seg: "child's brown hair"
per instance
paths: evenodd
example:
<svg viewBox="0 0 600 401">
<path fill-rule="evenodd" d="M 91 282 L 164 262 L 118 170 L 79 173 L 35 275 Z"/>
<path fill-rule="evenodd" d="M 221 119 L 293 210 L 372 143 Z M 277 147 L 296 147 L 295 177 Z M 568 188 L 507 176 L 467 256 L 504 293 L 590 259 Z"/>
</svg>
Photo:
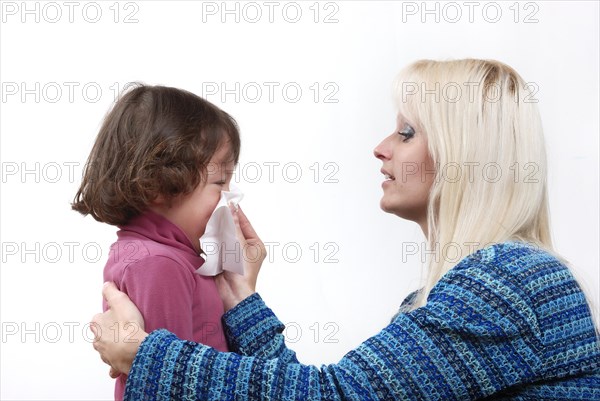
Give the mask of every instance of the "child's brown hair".
<svg viewBox="0 0 600 401">
<path fill-rule="evenodd" d="M 228 144 L 230 152 L 230 160 L 237 164 L 240 151 L 240 138 L 237 124 L 232 117 L 211 103 L 188 91 L 170 87 L 138 85 L 132 90 L 125 92 L 106 116 L 87 161 L 80 188 L 75 196 L 72 208 L 85 215 L 90 214 L 99 221 L 114 225 L 126 224 L 130 219 L 141 213 L 159 196 L 168 201 L 179 195 L 184 195 L 194 190 L 201 181 L 205 180 L 211 158 L 221 145 Z"/>
</svg>

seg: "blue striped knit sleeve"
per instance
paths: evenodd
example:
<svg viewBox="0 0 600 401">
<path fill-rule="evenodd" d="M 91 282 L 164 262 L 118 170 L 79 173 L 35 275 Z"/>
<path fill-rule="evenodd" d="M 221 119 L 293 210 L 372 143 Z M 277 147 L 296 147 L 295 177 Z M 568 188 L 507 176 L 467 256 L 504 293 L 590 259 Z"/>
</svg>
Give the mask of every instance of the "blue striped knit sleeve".
<svg viewBox="0 0 600 401">
<path fill-rule="evenodd" d="M 231 350 L 242 355 L 258 357 L 264 359 L 278 358 L 281 364 L 298 363 L 295 352 L 287 348 L 283 334 L 285 327 L 274 314 L 271 309 L 266 306 L 259 294 L 255 293 L 244 300 L 224 314 L 223 319 L 225 334 Z"/>
<path fill-rule="evenodd" d="M 140 347 L 127 380 L 125 400 L 268 400 L 277 401 L 300 400 L 445 400 L 476 400 L 491 396 L 495 399 L 533 399 L 525 394 L 562 394 L 560 400 L 581 400 L 600 399 L 600 351 L 585 299 L 565 268 L 546 260 L 532 266 L 525 266 L 529 261 L 521 259 L 514 263 L 524 268 L 513 274 L 505 267 L 498 268 L 482 260 L 471 260 L 456 267 L 444 276 L 431 292 L 426 306 L 397 316 L 386 328 L 344 356 L 339 363 L 318 367 L 292 363 L 284 358 L 269 359 L 220 352 L 203 345 L 181 340 L 162 329 L 151 333 Z M 265 327 L 277 328 L 275 318 L 264 311 L 256 296 L 246 303 L 241 314 L 265 313 Z M 253 352 L 261 349 L 260 342 L 244 335 L 242 328 L 236 337 L 242 350 Z M 578 312 L 574 326 L 571 311 Z M 252 322 L 247 316 L 238 322 Z M 501 261 L 506 265 L 513 262 L 509 259 Z M 261 330 L 255 328 L 247 331 L 257 333 Z M 276 354 L 269 351 L 264 356 Z M 587 388 L 582 392 L 581 383 Z"/>
</svg>

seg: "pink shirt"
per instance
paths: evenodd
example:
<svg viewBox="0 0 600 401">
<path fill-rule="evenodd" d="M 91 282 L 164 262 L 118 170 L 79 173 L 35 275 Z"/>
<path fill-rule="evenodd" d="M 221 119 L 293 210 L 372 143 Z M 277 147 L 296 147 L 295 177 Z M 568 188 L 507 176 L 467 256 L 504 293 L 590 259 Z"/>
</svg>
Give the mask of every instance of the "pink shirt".
<svg viewBox="0 0 600 401">
<path fill-rule="evenodd" d="M 126 225 L 119 227 L 118 240 L 111 247 L 109 258 L 104 270 L 104 280 L 114 282 L 122 291 L 126 292 L 142 313 L 145 323 L 145 331 L 150 332 L 159 328 L 164 328 L 172 332 L 182 339 L 203 343 L 221 351 L 228 351 L 221 322 L 221 318 L 224 312 L 222 303 L 213 278 L 199 275 L 194 272 L 205 262 L 203 258 L 198 255 L 189 239 L 180 228 L 165 218 L 153 212 L 149 211 L 134 218 Z M 115 392 L 115 400 L 122 400 L 127 376 L 122 374 L 116 381 Z"/>
</svg>

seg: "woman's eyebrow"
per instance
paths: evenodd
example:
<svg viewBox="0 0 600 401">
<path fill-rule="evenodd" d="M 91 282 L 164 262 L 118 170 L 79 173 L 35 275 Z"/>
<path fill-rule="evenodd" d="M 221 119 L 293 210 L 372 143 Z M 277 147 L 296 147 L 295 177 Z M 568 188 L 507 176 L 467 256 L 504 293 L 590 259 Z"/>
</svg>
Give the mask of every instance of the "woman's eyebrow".
<svg viewBox="0 0 600 401">
<path fill-rule="evenodd" d="M 410 123 L 406 117 L 400 112 L 398 112 L 397 116 L 397 120 L 400 124 L 400 122 Z"/>
<path fill-rule="evenodd" d="M 404 124 L 407 124 L 416 131 L 418 130 L 417 126 L 406 118 L 401 112 L 398 112 L 397 122 L 401 129 Z"/>
</svg>

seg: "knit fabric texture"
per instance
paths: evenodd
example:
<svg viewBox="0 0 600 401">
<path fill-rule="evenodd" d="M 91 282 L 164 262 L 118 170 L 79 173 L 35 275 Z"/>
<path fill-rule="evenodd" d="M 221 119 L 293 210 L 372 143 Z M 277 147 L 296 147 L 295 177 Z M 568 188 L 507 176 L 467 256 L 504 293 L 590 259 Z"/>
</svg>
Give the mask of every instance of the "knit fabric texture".
<svg viewBox="0 0 600 401">
<path fill-rule="evenodd" d="M 153 331 L 141 345 L 127 380 L 125 400 L 428 400 L 586 400 L 600 400 L 600 344 L 585 297 L 568 268 L 552 255 L 531 245 L 518 242 L 507 242 L 489 246 L 466 257 L 444 275 L 432 290 L 424 307 L 399 313 L 388 326 L 345 355 L 338 363 L 319 367 L 300 364 L 294 352 L 286 347 L 282 333 L 284 326 L 256 293 L 223 315 L 223 321 L 232 353 L 223 353 L 201 344 L 180 340 L 166 330 Z"/>
</svg>

